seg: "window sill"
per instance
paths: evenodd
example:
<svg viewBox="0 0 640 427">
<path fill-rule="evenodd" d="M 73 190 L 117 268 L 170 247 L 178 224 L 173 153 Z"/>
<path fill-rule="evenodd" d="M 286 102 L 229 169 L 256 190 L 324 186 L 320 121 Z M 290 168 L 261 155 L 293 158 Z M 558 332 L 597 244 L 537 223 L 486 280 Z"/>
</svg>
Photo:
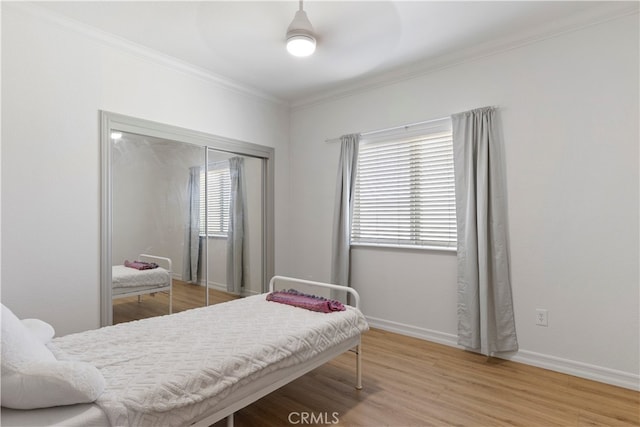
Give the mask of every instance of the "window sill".
<svg viewBox="0 0 640 427">
<path fill-rule="evenodd" d="M 349 246 L 354 247 L 388 249 L 417 250 L 447 252 L 453 253 L 457 253 L 457 248 L 455 247 L 424 246 L 408 245 L 379 244 L 373 243 L 356 243 L 352 242 Z"/>
<path fill-rule="evenodd" d="M 209 238 L 218 239 L 227 239 L 227 235 L 223 235 L 213 234 L 207 235 L 209 236 L 203 235 L 201 233 L 200 238 L 205 238 L 205 237 Z"/>
</svg>

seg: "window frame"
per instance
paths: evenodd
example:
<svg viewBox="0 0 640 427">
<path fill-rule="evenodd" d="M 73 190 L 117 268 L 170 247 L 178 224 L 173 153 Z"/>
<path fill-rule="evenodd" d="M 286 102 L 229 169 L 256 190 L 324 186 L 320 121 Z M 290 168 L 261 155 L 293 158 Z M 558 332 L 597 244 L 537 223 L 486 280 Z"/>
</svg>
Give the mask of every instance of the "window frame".
<svg viewBox="0 0 640 427">
<path fill-rule="evenodd" d="M 452 128 L 451 118 L 428 121 L 421 124 L 395 128 L 382 132 L 374 132 L 361 136 L 351 216 L 350 245 L 355 246 L 446 251 L 457 251 L 457 224 L 455 208 L 455 181 L 453 159 Z M 393 211 L 382 208 L 385 203 L 376 203 L 371 194 L 383 187 L 388 191 L 396 191 L 405 195 L 403 201 L 405 209 L 401 212 L 400 204 L 394 205 L 397 213 L 395 219 Z M 408 168 L 404 172 L 409 176 L 376 182 L 374 177 L 382 171 L 400 176 L 402 167 Z M 375 154 L 376 150 L 384 151 L 384 145 L 402 147 L 395 151 L 387 157 L 383 154 Z M 398 203 L 402 196 L 390 195 L 387 200 L 384 195 L 374 198 Z M 397 167 L 386 165 L 394 162 L 393 158 L 402 156 L 403 149 L 410 157 L 397 160 Z M 371 207 L 363 213 L 362 207 L 366 203 Z M 363 178 L 370 182 L 362 187 Z M 398 225 L 403 219 L 405 226 Z M 362 196 L 367 189 L 370 194 Z M 395 228 L 397 233 L 394 237 L 392 232 Z M 395 225 L 377 225 L 386 223 Z M 441 156 L 437 161 L 435 156 Z"/>
<path fill-rule="evenodd" d="M 206 170 L 201 170 L 200 173 L 200 237 L 217 238 L 222 238 L 226 239 L 228 236 L 230 193 L 230 170 L 228 162 L 224 161 L 210 164 Z M 221 218 L 212 222 L 221 224 L 219 228 L 210 232 L 211 226 L 211 216 L 215 215 L 210 212 L 211 207 L 206 205 L 206 201 L 214 202 L 217 199 L 211 195 L 211 186 L 215 184 L 211 182 L 211 174 L 218 175 L 217 180 L 224 181 L 226 176 L 226 187 L 224 182 L 219 183 L 222 200 L 219 214 Z"/>
</svg>

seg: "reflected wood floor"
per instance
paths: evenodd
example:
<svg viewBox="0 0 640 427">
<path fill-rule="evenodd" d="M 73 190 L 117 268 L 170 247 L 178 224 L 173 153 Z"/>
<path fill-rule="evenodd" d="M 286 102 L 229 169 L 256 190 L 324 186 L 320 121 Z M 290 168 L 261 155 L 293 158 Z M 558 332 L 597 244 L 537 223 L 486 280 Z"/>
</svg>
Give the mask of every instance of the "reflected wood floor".
<svg viewBox="0 0 640 427">
<path fill-rule="evenodd" d="M 302 425 L 332 425 L 334 413 L 341 426 L 524 426 L 528 427 L 567 426 L 640 426 L 640 393 L 633 391 L 505 360 L 490 358 L 458 349 L 384 331 L 374 329 L 363 335 L 363 391 L 355 390 L 355 355 L 346 353 L 234 414 L 235 427 L 268 427 Z M 303 415 L 308 422 L 313 414 L 317 423 L 301 423 Z M 222 427 L 226 425 L 223 419 L 214 426 Z"/>
<path fill-rule="evenodd" d="M 513 426 L 536 427 L 561 426 L 640 426 L 640 393 L 514 362 L 491 358 L 450 347 L 375 329 L 363 335 L 363 390 L 355 390 L 355 356 L 351 353 L 344 354 L 241 410 L 235 414 L 235 427 L 263 427 L 321 425 L 331 425 L 336 419 L 342 426 L 469 426 L 476 427 Z M 154 296 L 144 296 L 141 303 L 134 297 L 114 301 L 114 323 L 168 313 L 168 298 L 164 293 Z M 174 280 L 174 313 L 203 305 L 205 288 Z M 210 302 L 215 303 L 237 298 L 233 295 L 210 290 Z M 223 427 L 227 424 L 223 419 L 214 426 Z"/>
<path fill-rule="evenodd" d="M 137 296 L 117 299 L 113 301 L 113 322 L 114 324 L 151 317 L 168 314 L 169 307 L 168 304 L 169 298 L 168 293 L 159 292 L 155 294 L 142 295 L 140 303 Z M 201 307 L 205 305 L 205 287 L 174 279 L 173 282 L 173 311 L 174 313 L 197 307 Z M 238 296 L 209 288 L 209 305 L 231 300 L 239 298 Z"/>
</svg>

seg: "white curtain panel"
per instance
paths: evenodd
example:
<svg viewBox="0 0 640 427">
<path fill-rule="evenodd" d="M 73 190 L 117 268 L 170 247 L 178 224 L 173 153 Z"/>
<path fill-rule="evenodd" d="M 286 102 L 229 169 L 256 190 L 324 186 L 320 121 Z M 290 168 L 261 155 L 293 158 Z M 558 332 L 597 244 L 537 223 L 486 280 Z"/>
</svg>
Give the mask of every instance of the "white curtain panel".
<svg viewBox="0 0 640 427">
<path fill-rule="evenodd" d="M 350 287 L 350 241 L 353 206 L 353 196 L 356 177 L 359 142 L 360 138 L 359 133 L 341 136 L 341 149 L 338 172 L 333 226 L 332 253 L 331 283 Z"/>
<path fill-rule="evenodd" d="M 458 343 L 468 349 L 487 355 L 499 352 L 515 351 L 518 347 L 514 318 L 511 287 L 507 214 L 506 187 L 501 133 L 496 122 L 496 108 L 487 107 L 452 115 L 458 241 L 457 248 L 458 278 Z"/>
<path fill-rule="evenodd" d="M 189 195 L 188 218 L 188 223 L 185 232 L 185 237 L 183 267 L 183 280 L 193 283 L 197 283 L 198 279 L 199 248 L 200 240 L 199 236 L 200 232 L 200 178 L 201 168 L 197 166 L 189 168 L 189 178 L 188 189 Z"/>
<path fill-rule="evenodd" d="M 245 247 L 245 188 L 244 159 L 239 157 L 234 157 L 229 159 L 230 175 L 230 193 L 229 220 L 227 242 L 227 290 L 233 293 L 240 294 L 244 286 L 244 276 L 243 271 L 244 267 Z"/>
</svg>

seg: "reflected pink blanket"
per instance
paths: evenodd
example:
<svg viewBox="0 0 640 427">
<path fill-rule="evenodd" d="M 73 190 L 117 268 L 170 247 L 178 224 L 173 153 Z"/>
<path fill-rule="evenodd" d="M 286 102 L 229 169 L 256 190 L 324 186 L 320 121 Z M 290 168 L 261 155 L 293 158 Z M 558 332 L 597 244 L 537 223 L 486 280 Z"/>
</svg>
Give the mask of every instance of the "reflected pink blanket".
<svg viewBox="0 0 640 427">
<path fill-rule="evenodd" d="M 133 268 L 139 270 L 144 270 L 158 268 L 158 264 L 154 263 L 139 261 L 131 261 L 125 260 L 124 265 L 127 267 Z"/>
<path fill-rule="evenodd" d="M 266 298 L 266 300 L 291 305 L 313 311 L 328 313 L 336 311 L 342 311 L 346 310 L 344 306 L 341 302 L 318 296 L 305 294 L 294 289 L 290 289 L 286 291 L 280 291 L 269 293 Z"/>
</svg>

